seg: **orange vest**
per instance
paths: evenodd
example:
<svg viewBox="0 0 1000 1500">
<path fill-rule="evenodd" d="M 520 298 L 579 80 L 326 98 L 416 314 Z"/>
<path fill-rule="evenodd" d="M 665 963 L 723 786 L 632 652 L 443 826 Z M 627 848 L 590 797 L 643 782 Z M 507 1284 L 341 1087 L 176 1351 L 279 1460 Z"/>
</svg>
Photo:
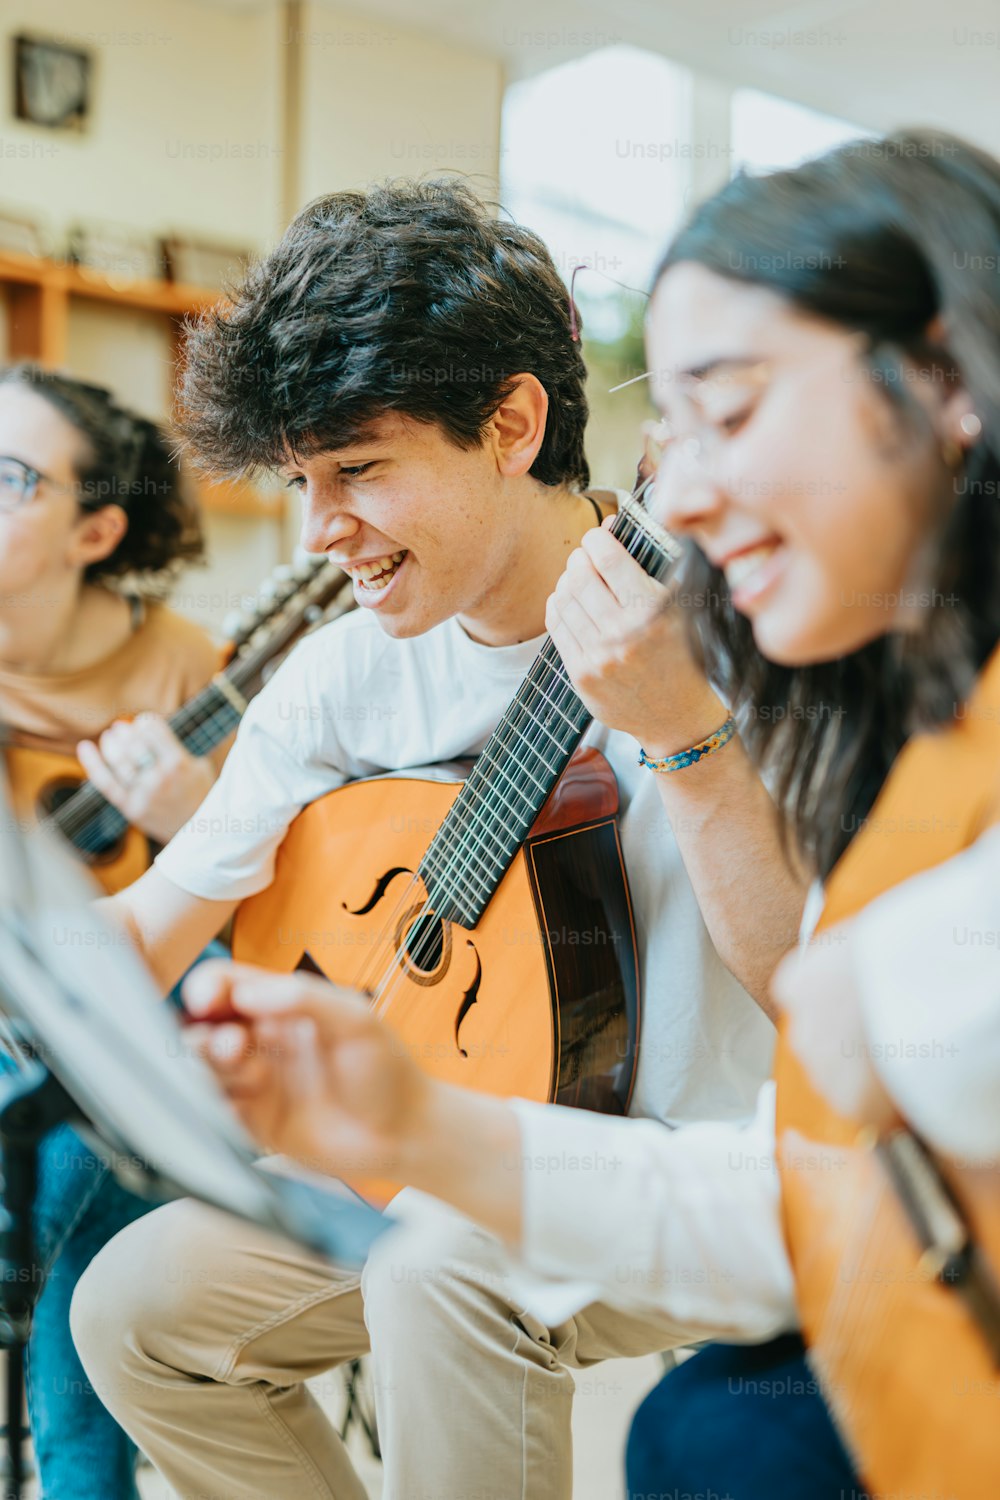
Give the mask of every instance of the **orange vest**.
<svg viewBox="0 0 1000 1500">
<path fill-rule="evenodd" d="M 921 1272 L 919 1246 L 878 1158 L 859 1139 L 858 1127 L 834 1113 L 813 1090 L 782 1033 L 777 1052 L 777 1144 L 787 1242 L 796 1280 L 801 1325 L 829 1404 L 866 1482 L 876 1493 L 939 1500 L 992 1500 L 1000 1495 L 1000 1375 L 960 1296 Z M 900 754 L 868 819 L 831 873 L 819 931 L 851 917 L 885 890 L 960 853 L 1000 818 L 1000 656 L 995 651 L 967 702 L 947 729 L 914 737 Z M 940 1163 L 992 1265 L 1000 1267 L 1000 1169 L 979 1163 L 975 1169 Z"/>
</svg>

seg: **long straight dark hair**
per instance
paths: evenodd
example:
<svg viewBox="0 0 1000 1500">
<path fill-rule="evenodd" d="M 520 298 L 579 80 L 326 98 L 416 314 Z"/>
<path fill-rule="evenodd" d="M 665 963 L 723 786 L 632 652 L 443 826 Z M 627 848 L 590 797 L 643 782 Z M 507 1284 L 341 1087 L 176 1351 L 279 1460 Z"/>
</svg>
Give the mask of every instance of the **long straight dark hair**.
<svg viewBox="0 0 1000 1500">
<path fill-rule="evenodd" d="M 751 753 L 769 772 L 799 849 L 825 877 L 869 811 L 898 751 L 911 733 L 951 721 L 1000 637 L 1000 166 L 991 156 L 943 132 L 906 131 L 877 140 L 853 142 L 801 167 L 765 175 L 740 174 L 696 211 L 668 249 L 656 278 L 680 262 L 695 262 L 728 279 L 764 285 L 798 307 L 864 335 L 869 376 L 891 402 L 902 430 L 930 437 L 931 420 L 906 379 L 909 360 L 934 377 L 963 384 L 982 423 L 982 434 L 944 484 L 939 500 L 929 606 L 917 632 L 885 636 L 846 658 L 795 670 L 767 662 L 756 647 L 749 622 L 730 605 L 724 577 L 693 547 L 684 564 L 681 587 L 693 604 L 692 626 L 704 663 L 729 694 Z M 939 343 L 929 342 L 929 325 L 940 316 L 945 331 Z"/>
</svg>

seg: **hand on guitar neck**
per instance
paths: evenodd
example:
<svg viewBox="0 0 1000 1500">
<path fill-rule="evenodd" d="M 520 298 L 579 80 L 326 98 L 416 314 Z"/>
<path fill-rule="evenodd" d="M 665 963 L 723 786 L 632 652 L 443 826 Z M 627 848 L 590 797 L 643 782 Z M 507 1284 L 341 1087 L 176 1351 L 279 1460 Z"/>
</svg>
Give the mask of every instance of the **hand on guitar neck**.
<svg viewBox="0 0 1000 1500">
<path fill-rule="evenodd" d="M 596 720 L 636 737 L 652 755 L 667 755 L 696 743 L 720 725 L 727 711 L 691 655 L 682 610 L 671 606 L 672 587 L 652 577 L 611 533 L 607 523 L 590 531 L 572 556 L 548 604 L 545 623 L 577 692 Z"/>
<path fill-rule="evenodd" d="M 146 712 L 130 722 L 117 720 L 100 737 L 99 742 L 83 741 L 77 746 L 77 756 L 92 785 L 136 827 L 158 844 L 165 844 L 195 812 L 214 783 L 229 740 L 211 756 L 197 757 L 186 750 L 162 716 Z"/>
<path fill-rule="evenodd" d="M 728 711 L 692 655 L 683 610 L 671 594 L 671 586 L 651 577 L 605 526 L 591 530 L 571 559 L 548 604 L 546 625 L 575 689 L 590 712 L 606 727 L 631 735 L 653 760 L 699 744 L 723 723 Z M 808 881 L 783 848 L 773 804 L 763 781 L 737 735 L 722 753 L 676 775 L 656 776 L 657 786 L 714 945 L 729 969 L 769 1016 L 773 1013 L 769 982 L 777 960 L 794 945 Z"/>
</svg>

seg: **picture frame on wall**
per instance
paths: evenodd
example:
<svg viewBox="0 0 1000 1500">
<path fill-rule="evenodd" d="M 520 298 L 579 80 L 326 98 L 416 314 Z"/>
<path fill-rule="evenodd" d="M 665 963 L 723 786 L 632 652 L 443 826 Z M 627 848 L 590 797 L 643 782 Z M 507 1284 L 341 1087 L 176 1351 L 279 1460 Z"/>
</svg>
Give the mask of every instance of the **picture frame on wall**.
<svg viewBox="0 0 1000 1500">
<path fill-rule="evenodd" d="M 47 253 L 46 237 L 38 223 L 19 214 L 9 212 L 0 204 L 0 252 L 8 252 L 35 257 L 41 257 Z"/>
<path fill-rule="evenodd" d="M 156 235 L 141 233 L 130 227 L 109 222 L 88 220 L 75 222 L 69 229 L 67 240 L 67 259 L 84 273 L 123 287 L 139 280 L 162 280 L 165 273 L 161 245 Z"/>
<path fill-rule="evenodd" d="M 14 82 L 14 110 L 16 120 L 47 128 L 82 132 L 86 127 L 91 107 L 92 53 L 53 39 L 22 34 L 12 37 Z"/>
<path fill-rule="evenodd" d="M 251 257 L 248 248 L 206 241 L 200 238 L 179 233 L 166 235 L 162 242 L 163 255 L 167 278 L 172 282 L 221 290 L 242 276 Z"/>
</svg>

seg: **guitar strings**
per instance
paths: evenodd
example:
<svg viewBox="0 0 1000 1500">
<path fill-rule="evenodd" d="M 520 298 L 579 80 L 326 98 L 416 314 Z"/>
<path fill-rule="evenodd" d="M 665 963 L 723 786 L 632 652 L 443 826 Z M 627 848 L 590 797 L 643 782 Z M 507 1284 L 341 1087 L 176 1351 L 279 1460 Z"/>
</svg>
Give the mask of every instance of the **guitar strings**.
<svg viewBox="0 0 1000 1500">
<path fill-rule="evenodd" d="M 843 1428 L 849 1442 L 855 1429 L 855 1414 L 864 1391 L 863 1376 L 873 1349 L 881 1348 L 889 1335 L 902 1295 L 902 1288 L 882 1283 L 877 1273 L 865 1277 L 864 1265 L 871 1264 L 874 1272 L 879 1262 L 881 1249 L 888 1239 L 888 1227 L 883 1214 L 887 1199 L 883 1190 L 871 1198 L 863 1245 L 857 1245 L 858 1234 L 851 1236 L 857 1244 L 853 1270 L 845 1270 L 843 1256 L 839 1265 L 839 1286 L 833 1288 L 827 1301 L 815 1347 L 820 1366 L 826 1373 L 825 1393 Z M 839 1326 L 834 1325 L 833 1318 L 843 1319 Z"/>
<path fill-rule="evenodd" d="M 448 891 L 442 878 L 446 873 L 446 854 L 436 858 L 433 851 L 450 821 L 463 816 L 461 801 L 474 804 L 474 810 L 469 816 L 470 829 L 474 831 L 476 824 L 481 821 L 486 810 L 475 804 L 475 798 L 478 787 L 474 768 L 445 820 L 419 864 L 418 871 L 405 886 L 399 900 L 378 937 L 378 944 L 383 941 L 386 933 L 400 920 L 400 915 L 415 889 L 422 885 L 427 892 L 421 908 L 415 913 L 411 929 L 437 907 L 457 904 L 458 891 Z M 503 739 L 504 731 L 511 727 L 512 707 L 487 743 L 499 743 L 506 749 L 512 748 L 514 742 Z M 433 932 L 429 932 L 425 943 L 410 955 L 418 966 L 428 957 L 435 940 Z M 366 977 L 366 971 L 378 965 L 382 957 L 377 944 L 362 975 Z M 537 656 L 531 670 L 536 671 L 541 657 Z M 396 961 L 395 952 L 389 960 L 390 965 Z M 516 832 L 504 824 L 510 834 Z M 478 781 L 484 781 L 481 772 Z"/>
<path fill-rule="evenodd" d="M 872 1166 L 872 1176 L 863 1192 L 863 1211 L 855 1204 L 851 1217 L 853 1228 L 838 1262 L 838 1277 L 826 1300 L 816 1342 L 817 1349 L 833 1374 L 838 1411 L 842 1407 L 847 1418 L 844 1383 L 836 1372 L 843 1370 L 845 1358 L 860 1352 L 863 1364 L 871 1347 L 877 1347 L 884 1336 L 884 1328 L 892 1319 L 892 1300 L 898 1301 L 898 1289 L 878 1274 L 881 1247 L 892 1240 L 886 1212 L 892 1201 L 888 1181 L 876 1161 Z M 863 1267 L 871 1265 L 873 1274 L 865 1278 Z"/>
<path fill-rule="evenodd" d="M 222 741 L 239 721 L 240 716 L 225 695 L 211 682 L 195 698 L 168 721 L 169 726 L 182 742 L 187 738 L 187 746 L 194 755 L 202 754 Z M 89 821 L 104 814 L 116 815 L 126 827 L 128 822 L 92 783 L 86 782 L 54 813 L 45 822 L 52 823 L 82 851 L 89 852 L 95 847 L 82 837 Z M 246 679 L 249 673 L 228 671 L 231 680 Z M 214 700 L 216 705 L 206 716 L 206 706 Z"/>
<path fill-rule="evenodd" d="M 328 580 L 323 576 L 325 569 L 320 566 L 301 587 L 276 595 L 271 607 L 260 618 L 253 631 L 269 626 L 277 614 L 287 618 L 275 628 L 272 623 L 268 637 L 254 648 L 247 641 L 222 673 L 236 688 L 244 689 L 275 652 L 275 640 L 283 629 L 286 639 L 295 635 L 309 609 L 329 604 L 328 592 L 336 585 L 334 596 L 344 584 L 332 571 Z M 88 781 L 43 822 L 55 826 L 81 853 L 93 853 L 129 826 L 126 818 Z M 169 727 L 193 754 L 200 756 L 216 746 L 238 725 L 241 716 L 213 681 L 168 719 Z M 206 707 L 214 702 L 215 706 L 206 714 Z"/>
<path fill-rule="evenodd" d="M 489 816 L 500 823 L 516 842 L 522 841 L 524 834 L 519 827 L 512 828 L 500 817 L 495 807 L 491 809 L 482 802 L 476 804 L 475 799 L 480 783 L 490 784 L 481 769 L 477 782 L 474 778 L 475 766 L 456 801 L 418 866 L 418 871 L 405 886 L 373 946 L 373 952 L 359 978 L 359 985 L 364 988 L 368 972 L 376 967 L 383 958 L 378 949 L 389 931 L 401 921 L 401 915 L 416 889 L 422 886 L 427 893 L 413 916 L 410 926 L 411 932 L 429 915 L 441 916 L 439 909 L 442 904 L 456 907 L 460 916 L 459 897 L 470 893 L 459 890 L 448 891 L 441 878 L 447 874 L 447 853 L 434 857 L 434 847 L 451 819 L 463 817 L 458 802 L 463 798 L 475 805 L 468 817 L 455 853 L 460 853 L 462 842 L 475 833 L 477 824 L 482 824 Z M 512 715 L 526 684 L 522 684 L 518 695 L 501 724 L 490 738 L 488 744 L 498 743 L 504 750 L 513 751 L 524 737 L 518 735 L 516 722 Z M 424 941 L 408 951 L 417 968 L 421 968 L 431 954 L 436 942 L 435 932 L 430 928 Z M 375 1001 L 377 1012 L 386 982 L 393 976 L 391 968 L 384 975 L 381 987 L 375 985 Z M 543 658 L 544 647 L 532 667 L 529 676 L 548 663 Z M 499 768 L 499 779 L 507 780 L 514 790 L 519 791 L 507 771 Z M 498 870 L 488 871 L 490 882 L 497 883 Z M 512 728 L 514 732 L 512 738 L 505 740 L 503 736 L 504 730 Z M 387 961 L 391 967 L 398 963 L 395 951 Z M 514 809 L 510 809 L 519 820 L 523 826 L 526 820 Z M 472 892 L 477 902 L 483 893 Z M 476 767 L 483 758 L 482 754 L 477 760 Z M 529 829 L 533 818 L 526 823 Z M 462 873 L 460 861 L 458 873 Z M 476 878 L 482 883 L 482 876 Z"/>
<path fill-rule="evenodd" d="M 521 701 L 522 692 L 533 693 L 551 703 L 570 724 L 575 736 L 585 730 L 588 714 L 579 726 L 562 712 L 563 706 L 582 706 L 565 675 L 565 669 L 551 643 L 547 641 L 500 728 L 500 734 L 509 720 L 515 731 L 512 741 L 499 740 L 500 747 L 509 752 L 525 745 L 547 766 L 545 759 L 538 748 L 545 734 L 545 744 L 554 743 L 561 757 L 566 749 L 548 727 L 535 717 L 527 700 Z M 532 799 L 525 781 L 534 779 L 524 766 L 514 766 L 519 782 L 505 768 L 499 767 L 488 753 L 489 746 L 479 759 L 489 764 L 499 775 L 491 776 L 478 761 L 467 783 L 470 793 L 485 782 L 488 795 L 493 789 L 502 794 L 504 780 L 519 799 L 529 805 Z M 651 546 L 644 523 L 648 518 L 633 504 L 620 512 L 640 532 L 628 538 L 628 549 L 649 572 L 648 563 L 658 554 L 663 555 L 663 547 L 654 540 Z M 555 699 L 549 699 L 536 675 L 541 668 L 555 676 L 557 683 Z M 517 732 L 525 727 L 524 709 L 528 709 L 528 728 L 536 730 L 533 738 Z M 465 836 L 476 831 L 474 819 Z M 445 857 L 453 852 L 461 853 L 461 841 L 456 851 L 447 851 Z M 429 852 L 433 855 L 436 837 Z M 474 899 L 479 900 L 478 892 L 473 892 Z M 462 875 L 461 863 L 456 873 Z M 517 819 L 517 809 L 511 809 Z M 460 895 L 470 894 L 459 890 Z"/>
<path fill-rule="evenodd" d="M 467 838 L 490 812 L 475 800 L 479 785 L 485 781 L 482 767 L 477 781 L 474 767 L 445 820 L 420 861 L 417 871 L 405 885 L 373 945 L 373 950 L 357 981 L 360 987 L 367 988 L 368 975 L 376 970 L 381 961 L 393 966 L 398 962 L 396 951 L 386 960 L 380 950 L 389 932 L 400 924 L 403 912 L 417 890 L 422 888 L 426 892 L 413 915 L 409 930 L 413 931 L 430 914 L 445 920 L 440 908 L 454 906 L 460 913 L 459 898 L 463 893 L 459 890 L 448 891 L 443 877 L 447 874 L 447 853 L 436 856 L 433 850 L 451 821 L 468 819 L 461 838 Z M 487 742 L 513 751 L 518 737 L 512 714 L 518 698 Z M 435 930 L 429 929 L 424 941 L 408 951 L 416 967 L 421 968 L 432 953 L 436 940 Z M 392 972 L 391 968 L 384 972 L 382 983 L 374 985 L 376 1010 Z M 493 816 L 517 842 L 524 836 L 518 827 L 511 828 L 493 809 Z M 538 654 L 528 676 L 544 665 L 543 653 Z M 514 725 L 513 739 L 504 739 L 504 733 Z M 487 873 L 491 882 L 496 882 L 498 871 L 492 870 Z M 464 803 L 473 803 L 472 813 L 464 814 Z M 501 770 L 500 775 L 510 782 L 510 774 Z"/>
<path fill-rule="evenodd" d="M 553 773 L 553 769 L 539 747 L 554 745 L 560 758 L 567 757 L 567 750 L 552 730 L 533 713 L 539 699 L 554 707 L 571 727 L 574 737 L 578 739 L 585 730 L 590 717 L 584 710 L 585 717 L 578 723 L 562 711 L 567 707 L 583 708 L 565 674 L 565 669 L 551 642 L 547 642 L 519 692 L 512 709 L 500 726 L 499 747 L 510 753 L 526 747 Z M 490 797 L 503 801 L 522 827 L 513 835 L 519 843 L 537 814 L 528 780 L 540 791 L 541 786 L 527 767 L 516 762 L 514 775 L 491 756 L 489 744 L 479 759 L 467 785 L 472 793 L 485 783 L 486 793 L 481 809 L 464 830 L 457 846 L 443 851 L 443 858 L 453 857 L 449 874 L 457 881 L 457 891 L 448 893 L 452 898 L 469 895 L 470 891 L 461 889 L 463 875 L 468 873 L 474 905 L 482 897 L 473 884 L 478 879 L 470 865 L 477 852 L 473 840 L 484 815 L 506 827 Z M 635 545 L 628 548 L 649 572 L 649 562 L 663 549 L 649 544 L 643 535 L 628 539 Z M 530 822 L 504 799 L 504 784 L 514 795 L 532 809 Z M 556 679 L 555 697 L 551 699 L 538 679 L 540 671 L 542 676 L 551 675 Z M 502 739 L 502 731 L 509 719 L 514 731 L 511 740 Z M 428 850 L 433 862 L 437 837 Z M 487 886 L 496 878 L 496 872 L 489 871 Z M 501 855 L 500 864 L 511 856 L 508 850 Z M 485 770 L 479 762 L 484 762 L 491 770 Z M 556 779 L 563 768 L 554 773 Z M 463 842 L 470 846 L 463 851 Z M 457 867 L 453 858 L 458 855 Z M 534 733 L 525 733 L 525 727 Z"/>
<path fill-rule="evenodd" d="M 458 805 L 457 800 L 421 862 L 420 871 L 435 876 L 450 875 L 458 880 L 453 891 L 443 890 L 446 899 L 457 906 L 466 875 L 470 884 L 476 879 L 470 862 L 476 851 L 475 836 L 497 822 L 521 844 L 541 808 L 533 808 L 531 820 L 526 821 L 504 796 L 503 782 L 529 807 L 534 804 L 523 779 L 526 775 L 540 792 L 543 788 L 523 765 L 515 763 L 514 776 L 490 756 L 485 756 L 496 774 L 492 776 L 479 765 L 485 755 L 480 755 L 460 796 L 479 797 L 453 851 L 457 858 L 445 869 L 435 858 L 435 844 L 447 844 L 447 827 Z M 545 643 L 509 710 L 487 745 L 510 752 L 526 747 L 549 769 L 554 785 L 576 747 L 565 747 L 533 712 L 532 695 L 554 708 L 571 728 L 577 744 L 585 731 L 590 715 L 586 714 L 580 726 L 563 710 L 583 707 L 550 640 Z M 653 562 L 670 556 L 662 542 L 645 526 L 646 517 L 638 508 L 638 496 L 619 512 L 634 528 L 625 541 L 626 548 L 649 573 Z M 372 1000 L 377 1015 L 385 1012 L 406 972 L 395 951 Z M 439 937 L 431 927 L 407 952 L 418 969 L 432 956 Z M 423 878 L 427 896 L 414 914 L 408 930 L 414 932 L 427 916 L 449 921 L 435 907 L 435 893 Z M 411 878 L 378 938 L 380 944 L 421 880 L 421 875 Z M 485 908 L 516 849 L 501 855 L 499 870 L 488 872 Z M 539 751 L 539 744 L 555 745 L 563 764 L 557 772 Z M 555 678 L 555 697 L 550 697 L 536 677 L 540 671 Z M 498 801 L 515 816 L 515 829 L 511 829 L 500 815 Z M 478 905 L 483 895 L 472 887 L 473 905 Z M 370 962 L 379 962 L 377 943 Z M 510 739 L 502 738 L 505 728 L 512 731 Z M 452 851 L 442 851 L 440 858 L 443 862 Z M 551 791 L 551 785 L 545 792 L 545 800 Z"/>
<path fill-rule="evenodd" d="M 435 900 L 456 905 L 464 893 L 459 889 L 448 891 L 443 878 L 447 873 L 448 851 L 436 857 L 434 850 L 439 842 L 446 843 L 448 822 L 461 817 L 460 800 L 473 803 L 473 808 L 454 852 L 460 853 L 463 839 L 467 840 L 486 817 L 493 816 L 517 842 L 524 838 L 520 828 L 511 829 L 498 815 L 496 808 L 491 809 L 481 800 L 477 805 L 475 800 L 481 786 L 490 787 L 490 781 L 480 765 L 482 754 L 478 759 L 463 789 L 421 861 L 418 875 L 408 882 L 379 939 L 392 927 L 416 886 L 422 883 L 427 889 L 429 875 L 435 882 L 436 889 L 430 889 L 422 910 L 414 916 L 414 926 L 434 908 Z M 526 743 L 518 732 L 521 695 L 534 674 L 541 669 L 548 669 L 551 656 L 558 660 L 548 641 L 536 658 L 512 705 L 488 742 L 507 751 L 515 750 L 519 741 Z M 426 944 L 419 952 L 412 955 L 420 967 L 420 958 L 426 958 L 435 940 L 433 934 L 429 934 Z M 523 792 L 512 779 L 509 772 L 501 768 L 499 779 L 508 781 L 514 791 L 523 797 Z M 379 963 L 379 955 L 377 945 L 369 966 Z M 495 881 L 497 872 L 490 871 L 490 879 Z M 505 731 L 512 731 L 511 737 L 504 739 Z M 512 809 L 516 820 L 518 816 L 516 809 Z M 479 900 L 479 893 L 474 893 L 475 899 Z"/>
<path fill-rule="evenodd" d="M 574 703 L 580 708 L 580 701 L 565 676 L 565 670 L 551 642 L 547 642 L 528 675 L 513 704 L 498 729 L 499 734 L 510 723 L 514 730 L 513 741 L 504 741 L 501 737 L 500 744 L 506 749 L 512 749 L 525 744 L 537 754 L 537 742 L 540 732 L 547 733 L 549 743 L 553 738 L 550 731 L 531 714 L 528 699 L 521 696 L 530 690 L 545 698 L 547 702 L 555 702 L 561 712 L 562 706 L 571 707 Z M 526 789 L 519 785 L 508 772 L 501 768 L 499 778 L 490 778 L 487 772 L 481 772 L 478 781 L 486 783 L 486 797 L 482 799 L 467 827 L 463 831 L 458 844 L 459 859 L 458 864 L 459 888 L 465 868 L 470 868 L 468 853 L 463 854 L 462 845 L 485 819 L 499 821 L 508 832 L 512 832 L 499 816 L 495 800 L 498 796 L 507 808 L 511 807 L 503 797 L 502 788 L 495 783 L 505 781 L 522 800 L 526 800 Z M 635 522 L 638 518 L 640 525 L 626 543 L 628 550 L 641 561 L 645 569 L 650 572 L 649 564 L 658 554 L 662 559 L 665 550 L 662 543 L 651 535 L 641 523 L 645 516 L 636 517 L 634 514 L 628 518 Z M 382 1012 L 391 997 L 387 992 L 393 978 L 402 978 L 402 971 L 398 964 L 398 956 L 394 954 L 389 961 L 392 968 L 384 977 L 381 989 L 376 991 L 376 1010 Z M 553 669 L 559 685 L 556 690 L 557 697 L 554 701 L 541 691 L 540 684 L 534 680 L 535 673 L 543 667 L 547 670 Z M 417 966 L 430 955 L 437 941 L 434 931 L 430 930 L 425 941 L 410 953 Z M 435 911 L 433 899 L 428 899 L 414 916 L 410 928 L 411 932 L 425 916 L 441 914 Z M 529 822 L 520 816 L 521 825 L 527 825 L 514 834 L 518 842 L 523 842 L 523 838 L 537 815 L 537 809 Z M 412 892 L 416 880 L 410 880 L 394 915 L 398 916 L 404 902 Z M 434 847 L 450 819 L 450 815 L 427 851 L 433 856 Z M 475 780 L 475 770 L 480 769 L 481 755 L 466 785 L 471 788 Z M 534 742 L 523 732 L 525 728 L 536 730 Z M 568 756 L 565 747 L 556 742 L 560 754 Z M 492 882 L 499 883 L 496 878 L 499 872 L 490 872 Z M 421 863 L 421 869 L 427 869 L 427 856 Z M 445 892 L 453 901 L 457 892 Z M 481 899 L 481 894 L 473 892 L 476 903 Z M 432 862 L 431 872 L 441 874 L 440 870 L 435 870 Z M 487 902 L 492 897 L 492 891 L 488 891 Z M 523 767 L 517 767 L 518 773 L 523 774 Z M 510 809 L 518 819 L 517 809 Z M 586 729 L 586 718 L 580 733 Z M 572 723 L 568 716 L 563 714 L 567 722 Z M 578 730 L 574 723 L 573 727 L 575 736 Z M 387 926 L 392 926 L 392 915 Z M 374 956 L 377 962 L 377 948 Z M 541 789 L 536 781 L 536 788 Z"/>
<path fill-rule="evenodd" d="M 119 825 L 119 832 L 128 826 L 128 819 L 91 783 L 87 782 L 43 821 L 48 825 L 54 825 L 83 853 L 94 853 L 107 841 L 109 826 Z M 220 692 L 221 703 L 190 736 L 187 747 L 193 755 L 202 755 L 222 741 L 239 722 L 239 716 Z"/>
</svg>

